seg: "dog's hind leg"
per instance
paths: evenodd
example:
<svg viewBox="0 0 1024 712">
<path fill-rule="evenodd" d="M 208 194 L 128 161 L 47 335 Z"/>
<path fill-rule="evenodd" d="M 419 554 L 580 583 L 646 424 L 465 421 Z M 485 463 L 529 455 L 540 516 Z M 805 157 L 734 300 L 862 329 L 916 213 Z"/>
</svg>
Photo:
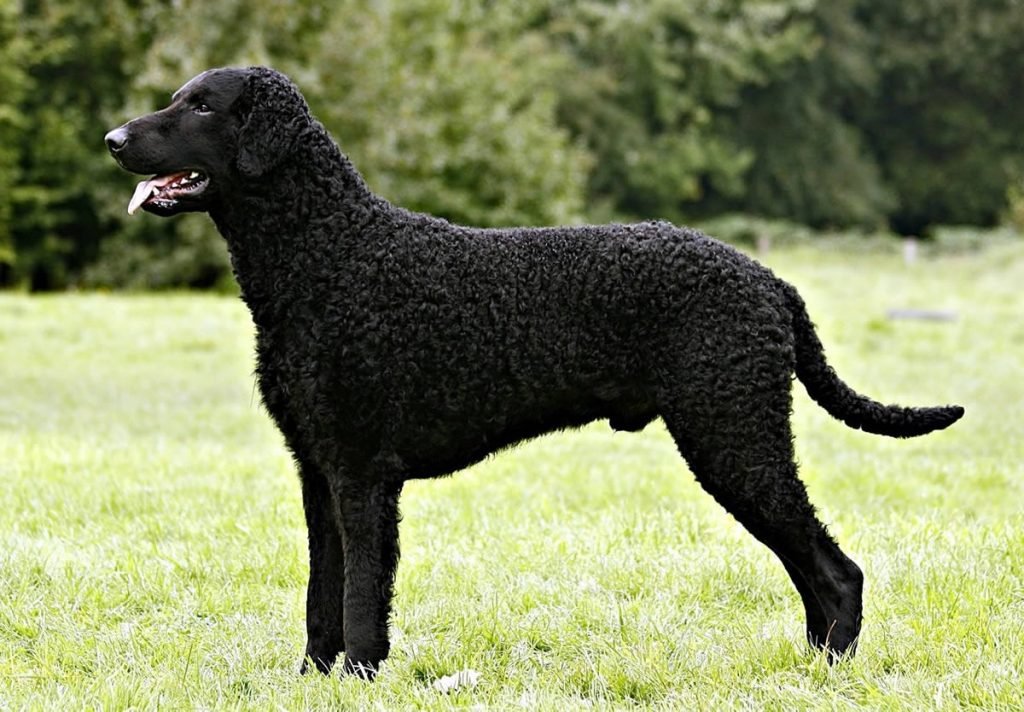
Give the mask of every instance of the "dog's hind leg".
<svg viewBox="0 0 1024 712">
<path fill-rule="evenodd" d="M 398 503 L 402 482 L 374 474 L 362 478 L 345 477 L 332 485 L 340 517 L 345 566 L 344 599 L 344 638 L 345 660 L 343 672 L 372 680 L 389 651 L 388 625 L 395 576 L 399 555 L 398 528 L 399 518 Z"/>
<path fill-rule="evenodd" d="M 780 378 L 773 384 L 765 384 L 763 372 L 760 385 L 756 379 L 728 382 L 729 391 L 710 403 L 689 401 L 685 411 L 674 406 L 687 400 L 667 400 L 662 410 L 665 423 L 701 485 L 751 533 L 774 552 L 784 565 L 801 597 L 805 609 L 807 637 L 812 646 L 828 650 L 830 662 L 837 656 L 854 652 L 861 625 L 863 576 L 858 566 L 842 552 L 816 516 L 794 462 L 789 421 L 789 382 Z"/>
<path fill-rule="evenodd" d="M 308 531 L 308 538 L 310 567 L 306 603 L 307 648 L 300 672 L 305 673 L 315 669 L 325 673 L 329 672 L 337 657 L 344 649 L 343 601 L 345 574 L 341 532 L 334 500 L 325 478 L 315 467 L 300 464 L 303 504 Z"/>
</svg>

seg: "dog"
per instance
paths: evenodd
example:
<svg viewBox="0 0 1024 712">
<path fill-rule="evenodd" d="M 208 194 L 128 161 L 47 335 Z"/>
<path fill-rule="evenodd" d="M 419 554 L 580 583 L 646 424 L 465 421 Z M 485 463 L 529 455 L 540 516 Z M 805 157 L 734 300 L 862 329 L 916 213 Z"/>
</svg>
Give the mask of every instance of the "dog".
<svg viewBox="0 0 1024 712">
<path fill-rule="evenodd" d="M 894 437 L 917 436 L 949 426 L 964 414 L 960 406 L 917 408 L 884 405 L 852 391 L 829 366 L 798 291 L 744 254 L 696 231 L 661 222 L 578 227 L 475 229 L 403 209 L 374 194 L 318 121 L 293 83 L 275 70 L 253 67 L 209 69 L 183 85 L 167 107 L 108 132 L 104 141 L 116 161 L 129 172 L 154 175 L 139 183 L 127 207 L 165 217 L 194 210 L 208 213 L 227 242 L 235 275 L 256 327 L 258 383 L 266 406 L 297 462 L 309 535 L 306 670 L 329 671 L 343 653 L 342 671 L 372 678 L 389 653 L 388 623 L 398 557 L 399 494 L 405 480 L 449 475 L 507 446 L 548 432 L 606 419 L 615 430 L 638 431 L 660 416 L 699 483 L 753 535 L 777 555 L 804 602 L 807 640 L 834 659 L 853 653 L 861 627 L 863 574 L 820 523 L 797 475 L 790 424 L 793 375 L 826 411 L 853 428 Z"/>
</svg>

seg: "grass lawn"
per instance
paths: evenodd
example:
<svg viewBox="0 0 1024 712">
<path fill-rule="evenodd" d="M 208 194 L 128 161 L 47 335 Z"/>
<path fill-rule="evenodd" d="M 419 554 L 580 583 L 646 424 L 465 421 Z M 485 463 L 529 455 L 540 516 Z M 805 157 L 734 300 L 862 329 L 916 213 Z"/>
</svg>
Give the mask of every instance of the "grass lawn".
<svg viewBox="0 0 1024 712">
<path fill-rule="evenodd" d="M 977 254 L 936 258 L 906 268 L 898 255 L 803 248 L 775 252 L 766 262 L 801 289 L 835 368 L 851 385 L 886 402 L 965 405 L 968 415 L 950 431 L 910 441 L 894 441 L 849 430 L 832 420 L 796 386 L 795 427 L 803 476 L 823 518 L 867 576 L 865 624 L 858 658 L 831 669 L 804 644 L 802 608 L 781 566 L 697 487 L 659 423 L 636 435 L 611 432 L 606 424 L 547 437 L 499 455 L 451 479 L 407 485 L 391 658 L 376 683 L 296 674 L 304 643 L 305 538 L 297 477 L 254 389 L 250 322 L 239 300 L 219 296 L 0 295 L 0 709 L 385 709 L 434 708 L 619 709 L 632 706 L 671 709 L 1018 709 L 1024 684 L 1024 246 L 1006 245 Z M 952 309 L 955 322 L 889 321 L 890 307 Z M 481 672 L 479 685 L 444 694 L 431 688 L 434 680 L 466 668 Z"/>
</svg>

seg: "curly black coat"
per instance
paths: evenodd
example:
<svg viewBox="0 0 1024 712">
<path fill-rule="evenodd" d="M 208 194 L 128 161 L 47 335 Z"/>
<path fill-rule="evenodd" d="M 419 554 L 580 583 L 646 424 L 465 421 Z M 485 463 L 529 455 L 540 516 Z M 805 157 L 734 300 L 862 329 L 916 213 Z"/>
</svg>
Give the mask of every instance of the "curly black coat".
<svg viewBox="0 0 1024 712">
<path fill-rule="evenodd" d="M 837 655 L 853 651 L 861 627 L 863 575 L 819 523 L 796 471 L 789 420 L 794 372 L 817 402 L 849 426 L 900 438 L 947 427 L 963 414 L 959 406 L 914 409 L 882 405 L 852 391 L 831 371 L 798 292 L 759 264 L 712 238 L 662 222 L 588 227 L 473 229 L 402 209 L 373 194 L 286 77 L 268 68 L 205 71 L 178 91 L 169 107 L 113 130 L 106 139 L 113 156 L 129 171 L 161 174 L 140 184 L 131 205 L 165 216 L 188 210 L 207 210 L 228 243 L 235 273 L 257 328 L 258 378 L 265 405 L 283 433 L 298 465 L 310 540 L 306 663 L 326 672 L 344 650 L 344 669 L 371 676 L 389 653 L 388 622 L 398 550 L 398 498 L 405 480 L 450 474 L 513 442 L 604 418 L 617 430 L 639 430 L 660 415 L 701 485 L 781 559 L 804 603 L 809 642 Z"/>
</svg>

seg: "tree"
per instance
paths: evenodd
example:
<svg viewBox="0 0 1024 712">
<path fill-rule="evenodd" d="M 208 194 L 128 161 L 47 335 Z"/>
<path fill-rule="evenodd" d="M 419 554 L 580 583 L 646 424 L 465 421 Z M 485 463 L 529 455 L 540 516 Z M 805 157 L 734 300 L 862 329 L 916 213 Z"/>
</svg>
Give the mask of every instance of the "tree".
<svg viewBox="0 0 1024 712">
<path fill-rule="evenodd" d="M 769 85 L 780 69 L 808 52 L 811 26 L 804 17 L 814 0 L 702 0 L 690 3 L 661 0 L 606 2 L 591 0 L 551 1 L 544 19 L 550 32 L 572 53 L 579 65 L 579 78 L 562 88 L 561 118 L 597 157 L 589 191 L 621 214 L 680 218 L 700 212 L 709 195 L 739 198 L 744 193 L 744 177 L 756 156 L 725 119 L 738 107 L 748 87 Z"/>
<path fill-rule="evenodd" d="M 873 100 L 856 107 L 856 120 L 863 128 L 870 148 L 878 158 L 884 180 L 892 186 L 899 200 L 890 218 L 898 231 L 916 234 L 935 223 L 994 224 L 1005 205 L 1007 185 L 1024 173 L 1024 103 L 1024 17 L 1019 0 L 925 0 L 913 3 L 892 3 L 885 0 L 860 0 L 857 13 L 872 43 L 870 50 L 881 74 Z"/>
<path fill-rule="evenodd" d="M 110 128 L 125 120 L 166 106 L 173 91 L 194 75 L 212 66 L 270 64 L 286 69 L 315 63 L 307 37 L 315 36 L 322 26 L 330 4 L 319 0 L 285 3 L 268 0 L 221 0 L 213 4 L 184 0 L 170 4 L 151 0 L 138 7 L 134 32 L 144 39 L 129 62 L 134 69 L 123 78 L 122 97 L 116 111 L 111 111 L 104 125 Z M 126 218 L 124 209 L 131 190 L 131 179 L 113 165 L 102 146 L 97 146 L 107 177 L 92 189 L 105 234 L 95 259 L 81 275 L 85 283 L 92 286 L 128 286 L 133 288 L 208 287 L 226 283 L 229 269 L 226 247 L 210 221 L 203 215 L 187 215 L 175 220 L 159 220 L 147 217 Z"/>
<path fill-rule="evenodd" d="M 514 4 L 482 0 L 296 0 L 285 4 L 270 0 L 114 0 L 100 5 L 79 0 L 0 0 L 0 286 L 18 283 L 41 289 L 80 283 L 141 286 L 210 285 L 227 273 L 225 248 L 209 221 L 199 215 L 168 222 L 123 216 L 132 181 L 106 155 L 101 135 L 122 121 L 165 105 L 174 88 L 210 65 L 270 64 L 295 77 L 320 117 L 377 191 L 395 202 L 473 225 L 529 224 L 657 217 L 686 221 L 728 211 L 749 212 L 822 226 L 890 225 L 915 234 L 938 222 L 992 223 L 1004 209 L 1008 187 L 1024 177 L 1024 28 L 1020 0 L 712 0 L 520 0 Z"/>
<path fill-rule="evenodd" d="M 556 122 L 557 90 L 570 65 L 554 53 L 543 35 L 526 27 L 519 6 L 476 0 L 452 4 L 446 0 L 409 0 L 389 2 L 340 1 L 322 36 L 309 99 L 374 189 L 400 204 L 473 225 L 500 225 L 578 222 L 582 217 L 588 156 Z"/>
<path fill-rule="evenodd" d="M 17 13 L 13 0 L 0 0 L 0 286 L 11 282 L 16 255 L 13 237 L 13 219 L 14 195 L 19 184 L 20 172 L 18 147 L 22 142 L 27 122 L 20 110 L 20 102 L 28 84 L 28 78 L 22 68 L 27 47 L 16 31 L 17 23 Z"/>
<path fill-rule="evenodd" d="M 807 15 L 813 31 L 805 54 L 784 65 L 769 84 L 747 86 L 730 119 L 738 142 L 755 157 L 745 177 L 745 189 L 741 195 L 711 196 L 706 206 L 712 212 L 723 210 L 748 212 L 820 227 L 883 226 L 895 201 L 861 127 L 851 120 L 852 109 L 873 102 L 878 80 L 871 38 L 856 16 L 857 0 L 818 1 Z"/>
<path fill-rule="evenodd" d="M 136 115 L 166 104 L 168 94 L 197 72 L 212 66 L 270 64 L 296 79 L 314 110 L 378 192 L 399 204 L 476 225 L 529 224 L 580 221 L 588 157 L 556 123 L 556 86 L 563 67 L 538 33 L 525 32 L 514 8 L 479 0 L 453 4 L 439 0 L 309 2 L 284 5 L 268 0 L 230 0 L 208 3 L 182 1 L 179 7 L 151 7 L 153 27 L 175 29 L 156 34 L 137 73 L 128 81 L 131 91 L 124 114 Z M 203 285 L 219 281 L 218 268 L 225 269 L 222 244 L 208 220 L 192 215 L 154 228 L 146 218 L 128 223 L 110 214 L 119 227 L 88 274 L 90 283 L 127 283 L 155 286 L 177 283 Z M 124 201 L 113 198 L 111 204 L 122 210 Z"/>
<path fill-rule="evenodd" d="M 17 3 L 15 16 L 19 31 L 14 50 L 20 60 L 15 71 L 17 104 L 8 96 L 2 101 L 25 129 L 13 151 L 17 154 L 18 182 L 8 197 L 15 259 L 7 274 L 7 282 L 25 282 L 37 289 L 61 287 L 94 256 L 106 231 L 94 198 L 94 188 L 114 170 L 108 159 L 104 160 L 102 140 L 106 116 L 124 101 L 126 58 L 140 51 L 136 45 L 143 37 L 138 4 L 122 0 L 86 7 L 70 0 Z"/>
</svg>

